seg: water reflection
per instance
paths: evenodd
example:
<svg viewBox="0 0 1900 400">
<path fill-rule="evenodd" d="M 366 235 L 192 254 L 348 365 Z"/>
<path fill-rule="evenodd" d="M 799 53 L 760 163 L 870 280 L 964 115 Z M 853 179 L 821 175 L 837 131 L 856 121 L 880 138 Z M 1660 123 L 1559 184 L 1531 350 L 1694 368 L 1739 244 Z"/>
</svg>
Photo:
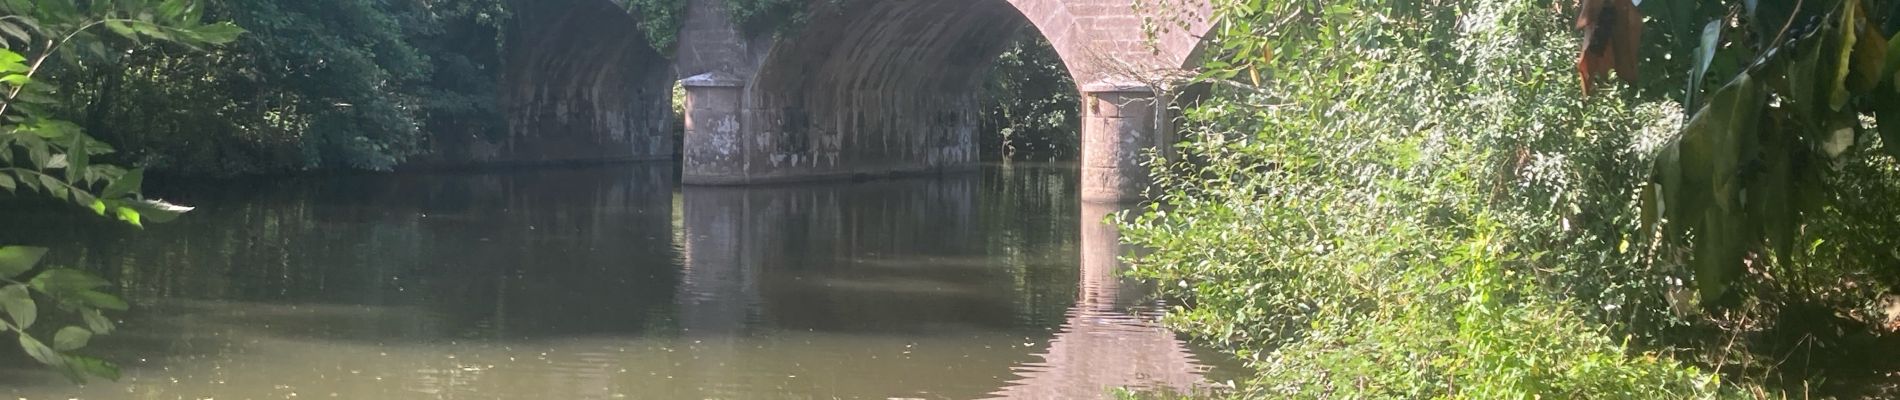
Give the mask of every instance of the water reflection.
<svg viewBox="0 0 1900 400">
<path fill-rule="evenodd" d="M 1151 306 L 1142 287 L 1120 280 L 1116 235 L 1097 218 L 1115 209 L 1077 203 L 1075 170 L 1066 168 L 992 168 L 976 175 L 893 181 L 740 188 L 677 187 L 668 165 L 473 174 L 381 176 L 250 182 L 186 188 L 184 201 L 202 207 L 192 217 L 143 232 L 64 221 L 61 215 L 0 215 L 0 221 L 50 229 L 46 243 L 84 243 L 57 250 L 63 261 L 99 270 L 122 284 L 138 306 L 121 334 L 102 338 L 95 350 L 127 364 L 125 381 L 75 388 L 37 369 L 0 369 L 0 394 L 26 398 L 574 398 L 1095 398 L 1120 385 L 1193 386 L 1204 368 L 1172 335 L 1136 315 Z M 19 365 L 19 355 L 0 353 L 0 365 Z"/>
<path fill-rule="evenodd" d="M 1143 283 L 1123 276 L 1127 266 L 1119 258 L 1141 250 L 1120 243 L 1120 235 L 1109 219 L 1127 209 L 1126 205 L 1084 203 L 1081 208 L 1081 263 L 1079 300 L 1067 313 L 1067 318 L 1044 351 L 1037 353 L 1040 360 L 1011 368 L 1018 377 L 994 396 L 998 398 L 1027 399 L 1064 399 L 1098 397 L 1117 387 L 1160 388 L 1187 391 L 1205 387 L 1203 375 L 1208 370 L 1175 334 L 1154 322 L 1154 313 L 1160 306 L 1148 295 L 1153 290 Z"/>
</svg>

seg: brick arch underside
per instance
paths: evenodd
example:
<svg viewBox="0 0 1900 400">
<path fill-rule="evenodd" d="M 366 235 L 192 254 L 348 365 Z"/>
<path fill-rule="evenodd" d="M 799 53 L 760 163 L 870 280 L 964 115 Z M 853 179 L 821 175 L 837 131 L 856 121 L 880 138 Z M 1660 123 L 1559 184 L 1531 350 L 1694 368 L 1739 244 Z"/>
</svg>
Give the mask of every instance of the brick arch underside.
<svg viewBox="0 0 1900 400">
<path fill-rule="evenodd" d="M 1033 29 L 1030 20 L 1005 0 L 854 0 L 817 14 L 797 35 L 779 40 L 763 60 L 748 91 L 744 113 L 752 154 L 764 154 L 753 162 L 767 162 L 754 176 L 770 179 L 774 175 L 805 177 L 937 171 L 973 167 L 978 159 L 976 141 L 980 109 L 978 102 L 986 72 L 1020 29 Z"/>
<path fill-rule="evenodd" d="M 672 73 L 669 61 L 648 44 L 634 17 L 608 0 L 514 0 L 520 4 L 508 30 L 501 102 L 510 119 L 509 139 L 490 150 L 489 157 L 501 161 L 540 162 L 634 160 L 671 158 L 675 150 L 671 104 Z"/>
</svg>

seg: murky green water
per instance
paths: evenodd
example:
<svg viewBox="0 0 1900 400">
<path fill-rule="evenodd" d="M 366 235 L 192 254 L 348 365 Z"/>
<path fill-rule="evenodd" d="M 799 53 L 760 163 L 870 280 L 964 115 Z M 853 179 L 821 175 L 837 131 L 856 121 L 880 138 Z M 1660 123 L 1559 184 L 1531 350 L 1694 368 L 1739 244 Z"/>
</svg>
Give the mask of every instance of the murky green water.
<svg viewBox="0 0 1900 400">
<path fill-rule="evenodd" d="M 1117 236 L 1098 219 L 1117 208 L 1079 203 L 1075 170 L 1061 167 L 990 167 L 975 175 L 883 181 L 741 188 L 679 187 L 668 165 L 643 165 L 494 173 L 369 176 L 237 182 L 181 189 L 173 198 L 201 208 L 187 218 L 139 232 L 102 223 L 69 224 L 62 215 L 7 215 L 21 226 L 56 227 L 30 239 L 56 245 L 63 261 L 90 266 L 124 285 L 136 308 L 126 315 L 122 332 L 96 340 L 93 352 L 124 363 L 124 380 L 76 387 L 36 368 L 0 368 L 0 395 L 23 398 L 148 399 L 394 399 L 1009 398 L 1056 399 L 1101 397 L 1115 386 L 1191 387 L 1209 378 L 1204 356 L 1140 316 L 1155 306 L 1141 286 L 1118 278 Z M 9 350 L 0 354 L 0 366 L 27 362 Z"/>
</svg>

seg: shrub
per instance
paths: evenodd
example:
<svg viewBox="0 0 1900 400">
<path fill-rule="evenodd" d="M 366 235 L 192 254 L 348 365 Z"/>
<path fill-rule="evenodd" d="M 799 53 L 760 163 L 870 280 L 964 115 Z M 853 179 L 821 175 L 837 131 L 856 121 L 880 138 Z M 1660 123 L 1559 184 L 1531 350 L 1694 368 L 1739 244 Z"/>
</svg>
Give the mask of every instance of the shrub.
<svg viewBox="0 0 1900 400">
<path fill-rule="evenodd" d="M 1260 370 L 1244 393 L 1253 397 L 1434 398 L 1624 397 L 1637 398 L 1720 397 L 1724 389 L 1716 376 L 1628 340 L 1684 324 L 1671 309 L 1673 294 L 1683 292 L 1685 273 L 1643 261 L 1635 199 L 1661 134 L 1674 129 L 1672 105 L 1627 103 L 1622 92 L 1582 98 L 1574 73 L 1577 43 L 1567 21 L 1543 2 L 1524 0 L 1451 0 L 1432 2 L 1216 2 L 1223 18 L 1208 75 L 1218 87 L 1211 98 L 1184 112 L 1186 162 L 1156 164 L 1157 200 L 1124 227 L 1129 241 L 1155 250 L 1133 259 L 1137 276 L 1157 280 L 1182 303 L 1167 317 L 1170 324 L 1231 351 Z"/>
</svg>

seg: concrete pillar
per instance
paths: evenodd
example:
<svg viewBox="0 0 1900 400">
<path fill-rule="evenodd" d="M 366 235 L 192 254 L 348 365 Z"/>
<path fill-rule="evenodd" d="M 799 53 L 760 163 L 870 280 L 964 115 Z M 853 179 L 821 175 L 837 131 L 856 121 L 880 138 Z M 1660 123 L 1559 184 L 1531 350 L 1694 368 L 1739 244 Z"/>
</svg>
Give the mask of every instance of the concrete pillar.
<svg viewBox="0 0 1900 400">
<path fill-rule="evenodd" d="M 747 172 L 741 118 L 744 82 L 729 74 L 715 71 L 680 80 L 685 92 L 685 128 L 683 148 L 683 184 L 728 184 L 745 182 Z"/>
<path fill-rule="evenodd" d="M 1142 84 L 1110 82 L 1097 82 L 1082 86 L 1084 96 L 1083 141 L 1081 161 L 1082 171 L 1082 199 L 1088 202 L 1127 202 L 1140 200 L 1141 193 L 1150 183 L 1147 169 L 1141 164 L 1146 160 L 1149 149 L 1164 149 L 1167 144 L 1157 118 L 1157 96 L 1153 89 Z"/>
</svg>

